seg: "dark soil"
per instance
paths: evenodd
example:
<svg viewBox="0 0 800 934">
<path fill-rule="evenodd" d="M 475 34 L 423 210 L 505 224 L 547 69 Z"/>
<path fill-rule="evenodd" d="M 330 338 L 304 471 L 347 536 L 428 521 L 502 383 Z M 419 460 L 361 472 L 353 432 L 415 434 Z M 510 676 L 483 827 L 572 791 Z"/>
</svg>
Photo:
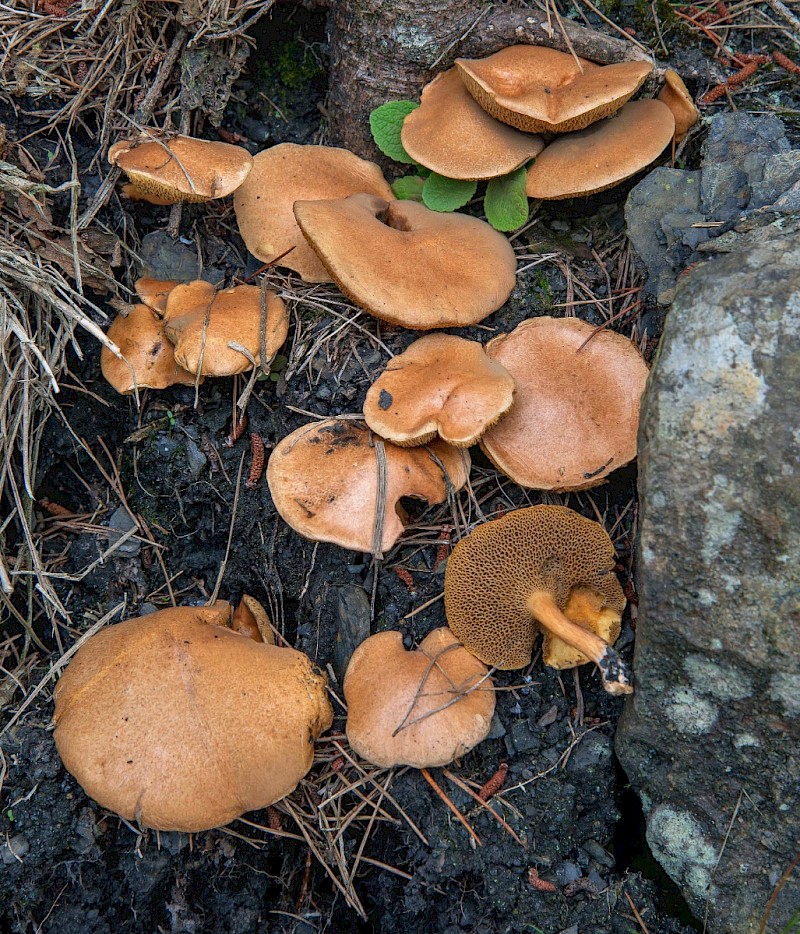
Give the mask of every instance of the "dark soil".
<svg viewBox="0 0 800 934">
<path fill-rule="evenodd" d="M 612 738 L 622 704 L 604 693 L 591 669 L 560 675 L 535 661 L 527 671 L 500 674 L 496 724 L 489 739 L 451 768 L 460 777 L 482 783 L 507 761 L 507 790 L 495 805 L 525 844 L 523 848 L 442 773 L 432 771 L 483 842 L 477 847 L 418 772 L 407 770 L 395 777 L 390 792 L 428 841 L 423 843 L 405 820 L 374 825 L 355 884 L 368 918 L 360 920 L 303 845 L 242 824 L 193 836 L 136 831 L 94 804 L 61 765 L 48 728 L 52 707 L 43 693 L 1 741 L 7 767 L 0 818 L 0 926 L 15 933 L 224 932 L 332 931 L 435 932 L 478 931 L 605 934 L 687 934 L 694 929 L 670 883 L 648 859 L 640 811 L 615 763 Z M 72 431 L 53 417 L 44 446 L 37 494 L 104 524 L 120 504 L 96 466 L 112 469 L 99 438 L 115 460 L 129 505 L 148 525 L 180 602 L 203 602 L 213 588 L 226 550 L 237 475 L 251 464 L 246 435 L 230 450 L 221 444 L 231 424 L 232 380 L 206 381 L 195 407 L 191 388 L 145 394 L 141 409 L 113 392 L 99 374 L 99 350 L 85 340 L 60 401 Z M 444 507 L 426 512 L 411 503 L 412 529 L 378 567 L 366 556 L 303 541 L 278 518 L 264 481 L 254 491 L 241 490 L 221 596 L 235 601 L 246 591 L 262 601 L 289 642 L 341 676 L 335 636 L 357 587 L 375 604 L 370 628 L 401 630 L 408 646 L 445 621 L 441 600 L 415 612 L 441 593 L 444 567 L 437 559 L 439 532 L 449 518 Z M 418 336 L 366 319 L 337 333 L 329 317 L 294 304 L 295 325 L 279 379 L 259 383 L 249 406 L 250 427 L 270 446 L 310 418 L 297 410 L 326 416 L 359 411 L 367 388 L 388 360 L 379 340 L 396 353 Z M 307 14 L 260 29 L 248 71 L 237 84 L 223 126 L 248 138 L 252 151 L 283 141 L 312 142 L 320 128 L 325 68 L 324 17 Z M 625 187 L 586 202 L 548 206 L 524 235 L 533 252 L 557 250 L 563 262 L 539 264 L 522 273 L 509 304 L 466 335 L 484 340 L 540 313 L 562 314 L 567 290 L 564 261 L 602 299 L 607 281 L 591 250 L 620 261 Z M 635 468 L 626 468 L 591 493 L 543 497 L 501 478 L 476 449 L 473 482 L 484 515 L 540 501 L 562 502 L 592 518 L 602 517 L 617 546 L 624 583 L 631 578 L 635 513 Z M 80 628 L 125 600 L 124 617 L 170 603 L 155 543 L 126 558 L 113 557 L 79 581 L 64 581 L 60 594 Z M 201 252 L 205 276 L 229 281 L 250 271 L 228 207 L 198 207 L 183 212 L 184 245 L 166 251 L 160 234 L 143 251 L 163 277 Z M 67 574 L 80 574 L 108 545 L 101 528 L 77 532 L 42 514 L 46 553 Z M 166 224 L 166 210 L 117 202 L 102 218 L 110 229 L 137 245 Z M 664 315 L 647 305 L 613 327 L 647 341 L 648 356 L 653 353 Z M 715 68 L 694 44 L 681 52 L 695 91 Z M 81 631 L 38 632 L 57 657 Z M 7 116 L 9 139 L 25 136 L 36 123 L 21 111 Z M 586 303 L 575 311 L 595 325 L 604 321 L 597 307 Z M 627 614 L 620 649 L 629 659 L 634 632 Z M 528 879 L 532 867 L 557 890 L 537 891 Z M 83 165 L 95 154 L 88 136 L 76 152 Z M 37 682 L 52 661 L 41 653 L 30 683 Z M 51 142 L 41 135 L 29 143 L 34 156 Z M 348 857 L 354 859 L 361 836 L 347 837 Z M 410 571 L 413 589 L 399 578 L 395 567 Z M 247 815 L 266 827 L 267 815 Z M 84 192 L 94 191 L 90 172 Z M 93 456 L 75 442 L 82 437 Z"/>
</svg>

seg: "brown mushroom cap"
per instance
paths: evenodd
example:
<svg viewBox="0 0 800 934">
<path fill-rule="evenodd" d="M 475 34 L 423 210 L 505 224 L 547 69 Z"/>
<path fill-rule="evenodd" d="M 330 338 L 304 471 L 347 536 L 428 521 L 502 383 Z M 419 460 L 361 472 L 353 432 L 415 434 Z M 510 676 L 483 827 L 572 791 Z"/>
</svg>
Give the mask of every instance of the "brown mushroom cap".
<svg viewBox="0 0 800 934">
<path fill-rule="evenodd" d="M 525 320 L 511 333 L 494 338 L 487 346 L 487 354 L 505 367 L 515 379 L 517 387 L 514 404 L 508 415 L 481 438 L 481 447 L 497 468 L 522 486 L 557 491 L 586 489 L 601 482 L 607 475 L 636 457 L 640 401 L 649 371 L 636 346 L 629 339 L 609 330 L 597 331 L 581 319 L 542 317 Z"/>
<path fill-rule="evenodd" d="M 699 113 L 687 88 L 679 74 L 670 68 L 665 70 L 665 84 L 658 96 L 658 100 L 668 106 L 675 120 L 674 142 L 678 144 L 683 141 L 691 127 L 696 124 L 699 119 Z"/>
<path fill-rule="evenodd" d="M 496 120 L 479 105 L 465 87 L 455 67 L 440 74 L 422 90 L 420 107 L 411 112 L 403 122 L 401 137 L 404 148 L 413 159 L 435 172 L 450 178 L 472 180 L 488 179 L 512 172 L 537 155 L 545 146 L 541 137 L 520 132 Z"/>
<path fill-rule="evenodd" d="M 508 47 L 481 60 L 457 59 L 456 65 L 468 90 L 486 111 L 498 119 L 527 132 L 568 132 L 581 129 L 598 120 L 614 113 L 636 92 L 652 69 L 652 63 L 640 61 L 601 66 L 582 59 L 577 60 L 570 54 L 543 47 L 521 45 Z"/>
<path fill-rule="evenodd" d="M 175 280 L 160 280 L 148 277 L 142 277 L 135 282 L 135 290 L 141 302 L 161 317 L 165 314 L 167 298 L 170 292 L 181 283 Z"/>
<path fill-rule="evenodd" d="M 356 195 L 337 201 L 297 201 L 293 210 L 303 233 L 343 293 L 367 312 L 388 322 L 413 329 L 443 328 L 476 324 L 504 304 L 515 284 L 516 260 L 508 239 L 481 220 L 460 213 L 437 213 L 413 201 L 387 201 L 371 195 Z"/>
<path fill-rule="evenodd" d="M 293 206 L 295 201 L 339 199 L 358 193 L 372 194 L 392 201 L 394 197 L 390 186 L 385 180 L 379 166 L 361 158 L 344 149 L 323 146 L 283 143 L 256 154 L 250 175 L 234 195 L 234 207 L 240 232 L 249 251 L 264 262 L 271 262 L 282 256 L 278 265 L 297 271 L 303 280 L 309 282 L 330 282 L 330 276 L 303 236 L 294 217 Z"/>
<path fill-rule="evenodd" d="M 394 357 L 367 393 L 364 405 L 365 420 L 371 429 L 396 444 L 410 446 L 425 444 L 438 435 L 444 441 L 459 447 L 469 447 L 509 411 L 514 398 L 514 380 L 505 368 L 488 357 L 480 343 L 445 334 L 431 334 L 418 339 L 403 353 Z"/>
<path fill-rule="evenodd" d="M 430 633 L 413 652 L 404 650 L 401 632 L 382 632 L 367 638 L 354 652 L 345 675 L 344 690 L 348 708 L 346 731 L 350 744 L 357 754 L 369 762 L 382 767 L 401 765 L 423 768 L 447 765 L 485 739 L 490 729 L 495 706 L 495 694 L 485 666 L 460 645 L 450 629 L 440 628 Z"/>
<path fill-rule="evenodd" d="M 671 141 L 676 123 L 668 106 L 658 100 L 639 100 L 625 104 L 612 118 L 595 123 L 586 129 L 558 138 L 545 149 L 527 172 L 527 193 L 529 197 L 547 200 L 572 198 L 605 190 L 616 185 L 650 165 Z"/>
<path fill-rule="evenodd" d="M 201 202 L 226 196 L 240 186 L 250 171 L 253 161 L 252 156 L 240 146 L 182 136 L 155 141 L 151 135 L 144 135 L 136 140 L 119 141 L 110 147 L 107 160 L 125 172 L 133 186 L 134 196 L 164 199 L 162 203 L 173 203 L 178 201 Z"/>
<path fill-rule="evenodd" d="M 626 599 L 614 573 L 615 561 L 613 544 L 603 527 L 563 506 L 537 506 L 513 511 L 502 518 L 482 524 L 455 546 L 448 560 L 445 578 L 445 608 L 449 626 L 466 648 L 484 662 L 504 670 L 525 667 L 530 663 L 533 643 L 540 627 L 552 633 L 549 652 L 558 640 L 566 639 L 600 667 L 606 689 L 611 693 L 630 693 L 630 676 L 615 652 L 599 637 L 594 628 L 595 618 L 602 617 L 605 632 L 616 638 Z M 576 601 L 571 608 L 578 621 L 572 622 L 563 614 L 575 591 L 590 591 L 595 597 L 594 612 L 586 612 L 586 601 Z"/>
<path fill-rule="evenodd" d="M 275 506 L 282 518 L 299 534 L 314 541 L 330 542 L 355 551 L 372 552 L 378 488 L 378 456 L 375 443 L 382 441 L 361 424 L 341 419 L 329 419 L 303 426 L 284 438 L 275 448 L 268 462 L 267 479 Z M 469 454 L 436 440 L 427 448 L 402 448 L 385 442 L 386 468 L 385 511 L 381 551 L 389 551 L 404 532 L 404 524 L 398 512 L 401 497 L 420 498 L 431 504 L 442 502 L 447 497 L 447 482 L 432 454 L 442 463 L 455 490 L 460 489 L 468 477 L 470 465 Z"/>
<path fill-rule="evenodd" d="M 254 286 L 242 285 L 217 292 L 208 282 L 197 281 L 177 286 L 168 294 L 164 323 L 166 334 L 175 343 L 175 357 L 181 365 L 191 372 L 211 376 L 229 376 L 251 369 L 253 365 L 247 355 L 229 346 L 233 342 L 245 348 L 258 365 L 260 360 L 261 314 L 261 289 Z M 288 314 L 283 301 L 275 292 L 268 290 L 266 294 L 266 317 L 265 346 L 268 359 L 273 357 L 286 340 L 288 333 Z"/>
<path fill-rule="evenodd" d="M 173 347 L 165 334 L 163 322 L 144 304 L 131 305 L 127 315 L 118 315 L 106 334 L 119 347 L 124 359 L 120 359 L 105 346 L 101 350 L 101 370 L 106 380 L 120 393 L 127 394 L 146 388 L 163 389 L 175 384 L 194 385 L 195 377 L 180 366 L 176 360 Z"/>
<path fill-rule="evenodd" d="M 265 807 L 289 793 L 309 770 L 313 757 L 313 740 L 332 723 L 332 712 L 326 696 L 325 681 L 302 652 L 254 641 L 227 628 L 232 609 L 222 600 L 211 607 L 182 607 L 169 609 L 102 629 L 81 647 L 55 688 L 55 741 L 64 764 L 93 799 L 127 819 L 155 829 L 197 831 L 222 825 L 247 811 Z"/>
</svg>

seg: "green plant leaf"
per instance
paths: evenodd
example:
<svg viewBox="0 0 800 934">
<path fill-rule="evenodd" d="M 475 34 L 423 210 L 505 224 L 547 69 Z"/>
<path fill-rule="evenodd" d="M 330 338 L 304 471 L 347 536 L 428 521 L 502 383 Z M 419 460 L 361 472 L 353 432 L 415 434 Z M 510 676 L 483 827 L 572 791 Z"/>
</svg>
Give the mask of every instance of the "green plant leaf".
<svg viewBox="0 0 800 934">
<path fill-rule="evenodd" d="M 420 202 L 423 200 L 422 193 L 425 179 L 418 175 L 408 175 L 400 178 L 393 182 L 391 187 L 396 197 L 400 200 L 412 200 Z"/>
<path fill-rule="evenodd" d="M 488 221 L 496 230 L 507 232 L 515 230 L 524 225 L 529 217 L 529 206 L 526 191 L 527 170 L 523 167 L 505 175 L 491 179 L 488 183 L 484 203 L 484 210 Z"/>
<path fill-rule="evenodd" d="M 384 104 L 372 111 L 369 119 L 373 139 L 380 150 L 395 161 L 407 164 L 414 164 L 414 160 L 406 152 L 401 141 L 401 129 L 405 117 L 420 105 L 412 101 L 392 101 Z"/>
<path fill-rule="evenodd" d="M 422 191 L 423 201 L 428 208 L 440 212 L 452 212 L 468 203 L 474 195 L 477 188 L 477 182 L 451 179 L 433 172 L 425 181 Z"/>
</svg>

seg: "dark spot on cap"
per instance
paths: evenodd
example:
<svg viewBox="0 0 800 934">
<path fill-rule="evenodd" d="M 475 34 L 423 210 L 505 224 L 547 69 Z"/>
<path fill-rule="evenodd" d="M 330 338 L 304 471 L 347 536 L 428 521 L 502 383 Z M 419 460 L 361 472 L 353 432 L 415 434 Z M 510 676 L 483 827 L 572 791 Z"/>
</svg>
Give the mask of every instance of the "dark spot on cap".
<svg viewBox="0 0 800 934">
<path fill-rule="evenodd" d="M 380 393 L 378 404 L 381 409 L 385 411 L 390 408 L 393 402 L 393 396 L 389 392 L 384 389 L 382 389 Z"/>
<path fill-rule="evenodd" d="M 159 353 L 163 345 L 163 341 L 159 340 L 151 347 L 150 355 L 154 357 Z"/>
</svg>

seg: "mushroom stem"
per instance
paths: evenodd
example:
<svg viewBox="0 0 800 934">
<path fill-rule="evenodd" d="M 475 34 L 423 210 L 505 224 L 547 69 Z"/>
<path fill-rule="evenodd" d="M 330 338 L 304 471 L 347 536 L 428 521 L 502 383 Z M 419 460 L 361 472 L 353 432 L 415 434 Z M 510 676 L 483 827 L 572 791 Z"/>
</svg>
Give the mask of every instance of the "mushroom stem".
<svg viewBox="0 0 800 934">
<path fill-rule="evenodd" d="M 615 695 L 629 694 L 633 692 L 632 679 L 628 666 L 620 657 L 617 652 L 595 633 L 569 620 L 557 606 L 551 594 L 545 591 L 533 592 L 528 598 L 527 605 L 529 610 L 539 624 L 551 633 L 577 649 L 597 665 L 600 671 L 604 689 L 609 693 Z"/>
</svg>

